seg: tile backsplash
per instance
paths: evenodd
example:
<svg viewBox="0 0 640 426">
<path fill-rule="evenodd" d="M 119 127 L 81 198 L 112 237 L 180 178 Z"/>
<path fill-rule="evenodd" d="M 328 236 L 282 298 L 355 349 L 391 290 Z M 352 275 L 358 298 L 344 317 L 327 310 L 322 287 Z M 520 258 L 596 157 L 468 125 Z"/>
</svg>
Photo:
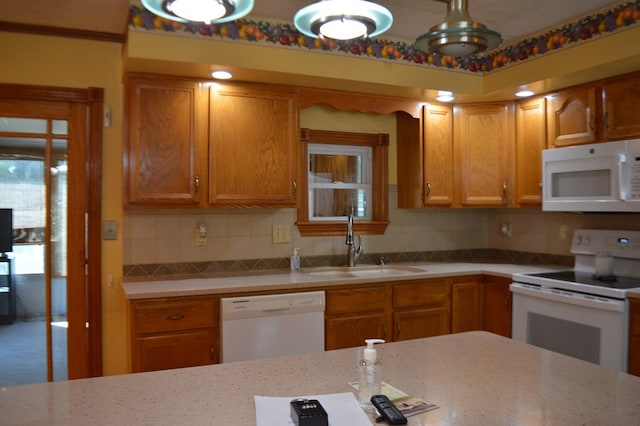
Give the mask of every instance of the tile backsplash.
<svg viewBox="0 0 640 426">
<path fill-rule="evenodd" d="M 298 248 L 304 266 L 331 264 L 342 264 L 346 257 L 345 237 L 341 236 L 331 237 L 301 237 L 295 225 L 296 209 L 163 209 L 159 210 L 125 210 L 123 226 L 124 275 L 128 276 L 200 273 L 260 269 L 276 269 L 288 267 L 288 259 L 294 247 Z M 566 264 L 573 230 L 581 228 L 624 229 L 640 230 L 639 215 L 578 214 L 543 212 L 537 209 L 397 209 L 397 186 L 389 186 L 389 225 L 384 235 L 363 235 L 365 257 L 360 263 L 376 263 L 382 254 L 397 262 L 413 260 L 518 261 L 534 260 L 538 263 L 557 260 Z M 286 243 L 272 243 L 272 225 L 286 225 L 290 227 L 291 241 Z M 200 223 L 207 224 L 207 246 L 197 246 L 196 231 Z M 506 236 L 501 232 L 503 223 L 509 226 L 510 236 Z M 562 228 L 566 229 L 567 239 L 561 239 Z"/>
</svg>

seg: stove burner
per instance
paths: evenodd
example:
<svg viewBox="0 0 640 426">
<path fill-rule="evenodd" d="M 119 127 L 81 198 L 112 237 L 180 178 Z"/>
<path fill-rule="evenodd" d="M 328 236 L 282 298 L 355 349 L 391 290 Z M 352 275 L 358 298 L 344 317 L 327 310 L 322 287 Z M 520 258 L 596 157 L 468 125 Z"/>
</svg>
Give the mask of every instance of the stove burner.
<svg viewBox="0 0 640 426">
<path fill-rule="evenodd" d="M 612 283 L 617 282 L 617 277 L 614 275 L 599 275 L 595 274 L 591 276 L 594 280 L 603 282 L 608 283 Z"/>
</svg>

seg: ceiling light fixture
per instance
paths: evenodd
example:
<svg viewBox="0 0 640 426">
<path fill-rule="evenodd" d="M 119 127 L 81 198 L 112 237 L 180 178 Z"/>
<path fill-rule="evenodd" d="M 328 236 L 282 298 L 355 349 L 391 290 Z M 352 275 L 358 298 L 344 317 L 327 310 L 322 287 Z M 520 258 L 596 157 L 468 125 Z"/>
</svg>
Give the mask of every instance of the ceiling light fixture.
<svg viewBox="0 0 640 426">
<path fill-rule="evenodd" d="M 232 74 L 228 71 L 222 70 L 216 70 L 211 72 L 211 76 L 216 79 L 223 80 L 231 79 L 232 78 Z"/>
<path fill-rule="evenodd" d="M 447 13 L 444 22 L 431 28 L 430 31 L 418 37 L 414 45 L 419 51 L 435 53 L 448 56 L 467 56 L 494 49 L 502 42 L 502 36 L 498 33 L 489 29 L 483 24 L 475 22 L 468 13 L 468 0 L 434 0 L 447 3 Z"/>
<path fill-rule="evenodd" d="M 527 97 L 531 96 L 535 94 L 533 91 L 527 89 L 523 89 L 515 93 L 516 96 L 519 97 Z"/>
<path fill-rule="evenodd" d="M 455 98 L 452 92 L 450 91 L 438 91 L 438 95 L 436 98 L 437 101 L 442 102 L 450 102 L 454 100 Z"/>
<path fill-rule="evenodd" d="M 254 4 L 254 0 L 142 0 L 143 6 L 156 15 L 171 20 L 185 23 L 188 22 L 202 22 L 207 24 L 228 22 L 236 20 L 248 14 L 253 8 Z"/>
<path fill-rule="evenodd" d="M 315 38 L 328 38 L 336 40 L 347 40 L 377 36 L 389 29 L 393 21 L 392 15 L 388 9 L 375 3 L 364 0 L 323 0 L 304 7 L 297 12 L 294 17 L 294 25 L 304 35 Z"/>
</svg>

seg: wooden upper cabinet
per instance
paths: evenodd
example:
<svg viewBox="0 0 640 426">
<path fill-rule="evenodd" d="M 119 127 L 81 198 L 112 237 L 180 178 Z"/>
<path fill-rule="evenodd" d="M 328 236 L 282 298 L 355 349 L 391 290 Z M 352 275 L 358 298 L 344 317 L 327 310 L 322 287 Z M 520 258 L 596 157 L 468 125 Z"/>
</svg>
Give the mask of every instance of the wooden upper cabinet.
<svg viewBox="0 0 640 426">
<path fill-rule="evenodd" d="M 560 147 L 570 145 L 593 143 L 597 141 L 596 98 L 596 87 L 592 85 L 583 85 L 560 91 L 548 97 L 547 106 L 548 140 L 549 147 Z"/>
<path fill-rule="evenodd" d="M 513 199 L 513 186 L 515 165 L 514 158 L 515 121 L 513 103 L 488 103 L 463 105 L 454 107 L 454 145 L 456 160 L 456 186 L 461 189 L 458 194 L 461 206 L 509 206 Z"/>
<path fill-rule="evenodd" d="M 424 105 L 424 160 L 424 204 L 428 206 L 452 206 L 454 199 L 454 173 L 453 150 L 453 111 L 451 107 L 446 105 Z"/>
<path fill-rule="evenodd" d="M 207 88 L 199 82 L 175 78 L 150 76 L 129 76 L 126 81 L 125 115 L 128 119 L 124 149 L 125 203 L 129 205 L 185 206 L 198 205 L 205 180 L 203 161 L 206 151 L 207 113 L 208 109 Z"/>
<path fill-rule="evenodd" d="M 299 122 L 296 91 L 263 85 L 217 84 L 210 89 L 209 203 L 213 206 L 282 207 L 296 207 Z"/>
<path fill-rule="evenodd" d="M 624 76 L 608 80 L 603 83 L 601 93 L 603 108 L 603 139 L 608 141 L 613 140 L 640 138 L 640 72 L 635 72 Z"/>
<path fill-rule="evenodd" d="M 516 108 L 516 205 L 522 207 L 539 207 L 541 203 L 542 163 L 542 152 L 547 146 L 546 117 L 546 102 L 544 96 L 517 103 Z"/>
<path fill-rule="evenodd" d="M 423 107 L 422 117 L 417 119 L 401 112 L 396 114 L 397 138 L 398 177 L 398 206 L 402 208 L 440 207 L 451 206 L 454 200 L 453 118 L 453 112 L 451 107 L 446 105 L 428 104 Z"/>
</svg>

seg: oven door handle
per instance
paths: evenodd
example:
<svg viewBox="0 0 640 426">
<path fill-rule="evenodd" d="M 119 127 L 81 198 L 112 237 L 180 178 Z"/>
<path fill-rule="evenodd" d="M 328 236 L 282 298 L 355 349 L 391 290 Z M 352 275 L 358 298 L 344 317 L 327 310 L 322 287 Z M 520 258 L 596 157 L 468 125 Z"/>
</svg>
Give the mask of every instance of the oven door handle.
<svg viewBox="0 0 640 426">
<path fill-rule="evenodd" d="M 625 308 L 625 301 L 616 299 L 606 298 L 599 296 L 588 295 L 554 288 L 547 288 L 519 283 L 512 283 L 509 288 L 515 295 L 519 294 L 535 298 L 557 302 L 616 312 L 624 312 Z"/>
</svg>

